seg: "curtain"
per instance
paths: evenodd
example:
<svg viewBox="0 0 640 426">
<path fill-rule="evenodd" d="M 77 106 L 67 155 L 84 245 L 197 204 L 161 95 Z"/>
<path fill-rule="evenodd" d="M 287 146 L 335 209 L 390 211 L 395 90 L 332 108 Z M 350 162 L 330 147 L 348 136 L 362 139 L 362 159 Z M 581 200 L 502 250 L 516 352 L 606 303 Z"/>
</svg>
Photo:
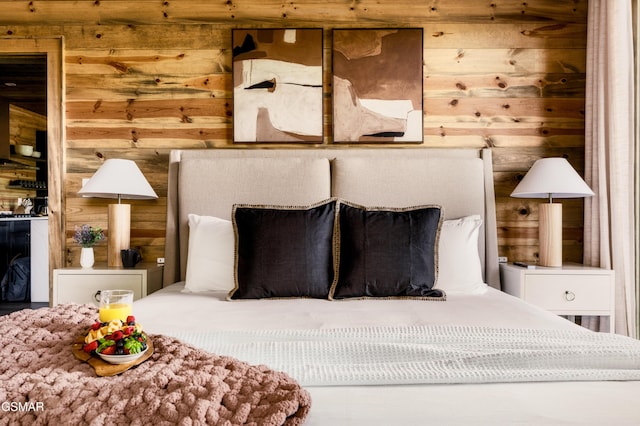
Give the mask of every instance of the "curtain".
<svg viewBox="0 0 640 426">
<path fill-rule="evenodd" d="M 584 245 L 584 264 L 615 270 L 615 333 L 636 337 L 635 233 L 634 211 L 635 201 L 634 175 L 635 145 L 634 79 L 632 11 L 631 0 L 589 0 L 588 11 L 587 38 L 585 149 L 585 179 L 595 193 L 595 197 L 585 198 Z M 596 317 L 585 317 L 582 324 L 594 330 L 605 331 L 608 327 L 607 320 L 601 321 Z"/>
<path fill-rule="evenodd" d="M 635 162 L 635 180 L 636 196 L 634 205 L 635 209 L 635 254 L 636 258 L 635 263 L 636 301 L 637 316 L 636 314 L 636 338 L 640 340 L 640 237 L 640 150 L 639 146 L 640 140 L 640 119 L 636 119 L 635 124 L 635 139 L 636 143 Z M 640 112 L 640 56 L 639 52 L 640 48 L 640 9 L 638 4 L 638 0 L 632 0 L 632 6 L 633 12 L 632 17 L 634 38 L 635 42 L 635 100 L 636 114 Z"/>
</svg>

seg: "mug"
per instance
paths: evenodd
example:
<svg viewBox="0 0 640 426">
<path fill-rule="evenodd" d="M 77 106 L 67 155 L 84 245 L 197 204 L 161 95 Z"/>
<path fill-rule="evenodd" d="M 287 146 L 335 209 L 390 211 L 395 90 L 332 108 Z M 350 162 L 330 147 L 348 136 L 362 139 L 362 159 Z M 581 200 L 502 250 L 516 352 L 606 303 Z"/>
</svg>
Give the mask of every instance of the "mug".
<svg viewBox="0 0 640 426">
<path fill-rule="evenodd" d="M 133 290 L 101 290 L 99 297 L 99 318 L 101 322 L 108 322 L 115 319 L 119 319 L 126 323 L 127 318 L 132 312 L 134 294 Z"/>
<path fill-rule="evenodd" d="M 139 251 L 135 249 L 121 249 L 121 255 L 122 263 L 124 267 L 133 267 L 143 259 Z"/>
</svg>

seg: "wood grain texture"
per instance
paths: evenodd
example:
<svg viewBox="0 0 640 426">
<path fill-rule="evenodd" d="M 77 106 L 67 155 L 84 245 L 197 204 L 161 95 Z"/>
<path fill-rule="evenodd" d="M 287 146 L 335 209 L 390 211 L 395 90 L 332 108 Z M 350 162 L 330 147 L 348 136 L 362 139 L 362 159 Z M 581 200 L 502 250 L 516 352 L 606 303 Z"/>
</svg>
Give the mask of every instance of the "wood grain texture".
<svg viewBox="0 0 640 426">
<path fill-rule="evenodd" d="M 13 160 L 27 167 L 23 168 L 5 167 L 0 167 L 0 211 L 14 211 L 17 206 L 17 198 L 32 198 L 36 196 L 36 191 L 24 188 L 13 188 L 9 186 L 11 182 L 17 180 L 36 180 L 36 172 L 35 168 L 39 166 L 35 159 L 20 157 L 13 154 Z M 46 117 L 17 106 L 8 104 L 8 117 L 0 117 L 3 120 L 8 120 L 8 131 L 9 144 L 13 147 L 18 144 L 28 145 L 35 147 L 36 135 L 36 130 L 47 130 Z M 4 144 L 6 140 L 0 140 Z M 3 134 L 0 138 L 4 138 Z"/>
<path fill-rule="evenodd" d="M 563 1 L 543 0 L 532 2 L 524 2 L 520 0 L 495 0 L 490 2 L 469 0 L 425 1 L 420 2 L 361 0 L 355 2 L 339 0 L 303 0 L 296 2 L 285 2 L 277 0 L 238 0 L 213 3 L 207 0 L 188 0 L 174 1 L 138 0 L 133 4 L 129 1 L 59 0 L 38 2 L 27 0 L 0 0 L 3 13 L 0 23 L 27 25 L 37 22 L 48 22 L 53 25 L 70 24 L 102 24 L 125 23 L 130 25 L 149 24 L 203 23 L 259 25 L 269 26 L 275 22 L 320 26 L 332 21 L 336 24 L 387 25 L 391 22 L 411 24 L 436 21 L 477 22 L 510 21 L 515 20 L 547 23 L 555 21 L 582 22 L 586 21 L 587 1 Z"/>
<path fill-rule="evenodd" d="M 562 267 L 562 204 L 558 203 L 541 203 L 538 208 L 539 212 L 539 264 L 543 266 L 552 267 Z"/>
<path fill-rule="evenodd" d="M 426 1 L 362 0 L 356 2 L 337 0 L 302 0 L 297 2 L 238 0 L 226 2 L 192 1 L 56 1 L 38 2 L 0 0 L 0 38 L 9 40 L 64 37 L 64 78 L 55 85 L 64 89 L 57 112 L 65 117 L 54 146 L 54 205 L 54 249 L 62 251 L 61 264 L 78 264 L 79 250 L 71 240 L 73 226 L 87 222 L 107 228 L 107 203 L 76 196 L 82 179 L 91 176 L 107 158 L 133 158 L 161 198 L 150 202 L 132 202 L 131 246 L 140 248 L 146 261 L 163 256 L 167 166 L 169 150 L 236 146 L 232 141 L 231 29 L 236 28 L 324 28 L 324 145 L 332 144 L 331 30 L 335 28 L 416 27 L 424 29 L 423 64 L 424 143 L 419 147 L 493 147 L 498 218 L 499 252 L 511 260 L 535 262 L 538 256 L 538 200 L 510 199 L 509 194 L 537 158 L 564 155 L 580 173 L 584 163 L 584 115 L 587 1 L 543 0 L 528 2 L 509 0 L 482 2 L 471 0 Z M 564 236 L 563 251 L 565 260 L 582 261 L 582 201 L 567 200 L 563 202 Z M 314 145 L 258 144 L 250 148 L 283 147 L 314 149 Z M 106 245 L 96 246 L 96 261 L 106 261 Z"/>
</svg>

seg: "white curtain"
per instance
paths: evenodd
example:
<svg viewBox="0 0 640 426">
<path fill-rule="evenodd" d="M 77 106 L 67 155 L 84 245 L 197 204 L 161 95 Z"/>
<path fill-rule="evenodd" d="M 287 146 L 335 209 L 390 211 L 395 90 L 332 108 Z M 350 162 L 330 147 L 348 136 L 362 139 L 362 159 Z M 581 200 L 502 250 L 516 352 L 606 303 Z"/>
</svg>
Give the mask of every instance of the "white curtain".
<svg viewBox="0 0 640 426">
<path fill-rule="evenodd" d="M 635 134 L 633 36 L 631 0 L 589 0 L 588 16 L 586 106 L 585 179 L 595 193 L 594 197 L 585 199 L 584 264 L 615 269 L 615 302 L 616 308 L 615 327 L 616 333 L 636 337 L 636 296 L 635 273 L 634 184 Z M 599 321 L 597 317 L 583 318 L 583 325 L 596 330 L 605 331 L 608 327 L 607 321 Z"/>
<path fill-rule="evenodd" d="M 635 209 L 635 246 L 636 266 L 635 270 L 636 292 L 636 308 L 637 312 L 636 321 L 636 338 L 640 339 L 640 237 L 640 195 L 638 195 L 640 191 L 640 149 L 638 146 L 640 143 L 640 119 L 636 119 L 635 126 L 635 139 L 636 143 L 635 162 L 636 167 L 635 172 L 635 186 L 636 190 Z M 633 14 L 633 23 L 635 46 L 635 99 L 636 113 L 640 113 L 640 38 L 640 9 L 638 4 L 638 0 L 632 0 Z"/>
</svg>

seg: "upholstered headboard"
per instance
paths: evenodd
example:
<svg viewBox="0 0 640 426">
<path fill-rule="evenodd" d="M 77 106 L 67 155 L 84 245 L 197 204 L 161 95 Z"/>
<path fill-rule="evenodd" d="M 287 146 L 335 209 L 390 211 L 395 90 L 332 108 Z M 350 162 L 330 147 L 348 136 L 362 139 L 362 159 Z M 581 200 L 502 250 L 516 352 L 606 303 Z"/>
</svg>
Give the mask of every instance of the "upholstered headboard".
<svg viewBox="0 0 640 426">
<path fill-rule="evenodd" d="M 165 286 L 185 279 L 188 241 L 188 214 L 210 215 L 230 219 L 233 203 L 244 203 L 284 205 L 307 205 L 332 197 L 339 197 L 358 204 L 381 207 L 402 207 L 426 204 L 439 204 L 443 206 L 445 219 L 480 214 L 485 222 L 479 244 L 485 282 L 499 289 L 499 281 L 495 203 L 491 151 L 487 149 L 363 148 L 344 148 L 295 149 L 237 149 L 175 150 L 171 152 L 169 170 L 164 278 Z"/>
</svg>

